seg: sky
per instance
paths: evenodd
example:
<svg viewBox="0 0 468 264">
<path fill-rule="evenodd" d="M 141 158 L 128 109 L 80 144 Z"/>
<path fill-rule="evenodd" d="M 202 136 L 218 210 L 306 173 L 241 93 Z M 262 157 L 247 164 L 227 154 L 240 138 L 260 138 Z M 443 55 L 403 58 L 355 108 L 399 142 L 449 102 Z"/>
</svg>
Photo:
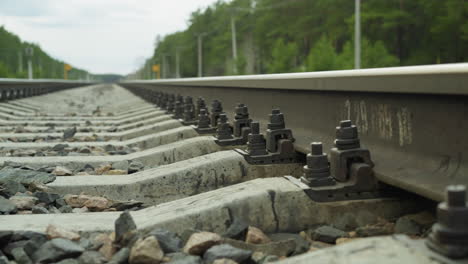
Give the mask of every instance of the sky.
<svg viewBox="0 0 468 264">
<path fill-rule="evenodd" d="M 84 69 L 96 74 L 107 73 L 127 74 L 134 71 L 142 64 L 144 60 L 152 55 L 155 40 L 157 35 L 163 36 L 187 28 L 190 14 L 200 8 L 204 9 L 218 0 L 0 0 L 0 25 L 4 25 L 6 29 L 18 35 L 22 40 L 38 44 L 52 57 L 65 61 L 75 67 Z"/>
</svg>

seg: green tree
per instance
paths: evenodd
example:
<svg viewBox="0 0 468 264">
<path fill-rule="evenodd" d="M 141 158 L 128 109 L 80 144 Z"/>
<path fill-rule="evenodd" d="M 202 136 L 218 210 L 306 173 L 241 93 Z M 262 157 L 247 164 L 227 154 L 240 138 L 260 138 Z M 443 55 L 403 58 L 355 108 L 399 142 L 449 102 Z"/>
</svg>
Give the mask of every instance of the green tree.
<svg viewBox="0 0 468 264">
<path fill-rule="evenodd" d="M 270 73 L 281 73 L 294 72 L 296 68 L 295 58 L 296 58 L 298 52 L 298 48 L 296 43 L 292 42 L 286 43 L 282 39 L 278 39 L 275 43 L 272 52 L 272 56 L 268 64 L 267 63 L 267 68 Z"/>
<path fill-rule="evenodd" d="M 398 66 L 399 64 L 398 58 L 390 53 L 386 48 L 383 42 L 379 41 L 372 43 L 366 38 L 362 38 L 361 43 L 361 68 L 372 68 L 387 67 Z M 354 41 L 348 41 L 344 46 L 342 52 L 338 56 L 337 60 L 340 69 L 354 69 Z"/>
<path fill-rule="evenodd" d="M 339 64 L 338 56 L 333 45 L 327 36 L 323 35 L 316 43 L 314 47 L 310 51 L 309 55 L 307 57 L 307 71 L 318 71 L 337 70 L 341 68 Z"/>
<path fill-rule="evenodd" d="M 14 76 L 10 73 L 10 72 L 8 68 L 5 64 L 0 61 L 0 78 L 10 78 Z"/>
<path fill-rule="evenodd" d="M 237 63 L 257 73 L 266 73 L 289 72 L 297 70 L 309 70 L 352 69 L 354 65 L 353 37 L 354 33 L 354 1 L 344 0 L 256 0 L 254 9 L 251 0 L 221 0 L 204 10 L 198 10 L 191 15 L 187 29 L 164 37 L 155 49 L 153 60 L 158 62 L 163 54 L 171 54 L 167 57 L 173 74 L 175 65 L 175 47 L 179 47 L 180 51 L 182 77 L 197 76 L 197 35 L 203 32 L 203 67 L 205 76 L 232 74 L 231 17 L 235 17 L 237 32 L 238 58 L 244 57 L 246 63 Z M 458 62 L 468 62 L 468 0 L 367 0 L 362 2 L 362 68 Z M 239 69 L 239 74 L 245 73 L 245 69 Z"/>
</svg>

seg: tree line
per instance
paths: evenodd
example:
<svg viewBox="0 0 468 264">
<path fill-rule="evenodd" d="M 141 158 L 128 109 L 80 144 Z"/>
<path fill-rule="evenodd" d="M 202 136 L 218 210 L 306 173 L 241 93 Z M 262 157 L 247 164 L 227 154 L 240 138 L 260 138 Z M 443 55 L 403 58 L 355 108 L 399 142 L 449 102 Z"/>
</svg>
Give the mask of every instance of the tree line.
<svg viewBox="0 0 468 264">
<path fill-rule="evenodd" d="M 64 79 L 64 62 L 53 58 L 41 49 L 38 45 L 33 43 L 23 42 L 18 36 L 1 26 L 0 29 L 0 78 L 28 78 L 28 65 L 27 67 L 28 58 L 27 49 L 32 49 L 32 54 L 31 58 L 33 67 L 33 77 L 36 79 Z M 88 74 L 85 70 L 74 68 L 68 72 L 68 79 L 86 79 Z"/>
<path fill-rule="evenodd" d="M 354 1 L 350 0 L 234 0 L 229 2 L 219 1 L 206 9 L 193 12 L 186 30 L 160 37 L 156 40 L 154 54 L 136 74 L 136 78 L 155 78 L 150 68 L 154 64 L 160 64 L 163 77 L 172 78 L 178 74 L 183 77 L 197 77 L 198 65 L 198 41 L 200 35 L 202 40 L 203 76 L 210 76 L 238 74 L 253 74 L 352 69 L 354 65 Z M 367 68 L 464 62 L 468 61 L 468 0 L 362 0 L 361 6 L 362 50 L 362 67 Z M 232 42 L 232 19 L 236 28 L 238 55 L 236 60 L 233 59 Z"/>
</svg>

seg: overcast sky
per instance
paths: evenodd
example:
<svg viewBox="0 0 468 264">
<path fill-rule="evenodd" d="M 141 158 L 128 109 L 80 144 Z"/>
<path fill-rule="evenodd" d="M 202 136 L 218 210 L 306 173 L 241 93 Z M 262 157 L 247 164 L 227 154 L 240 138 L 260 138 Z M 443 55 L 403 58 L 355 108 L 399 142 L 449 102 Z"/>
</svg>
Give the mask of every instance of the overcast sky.
<svg viewBox="0 0 468 264">
<path fill-rule="evenodd" d="M 0 25 L 5 25 L 6 29 L 15 33 L 23 40 L 39 44 L 49 55 L 67 62 L 73 66 L 83 68 L 93 73 L 112 73 L 127 74 L 136 69 L 144 60 L 152 54 L 154 42 L 157 35 L 163 35 L 187 28 L 189 18 L 191 13 L 199 8 L 205 8 L 217 0 L 0 0 Z"/>
</svg>

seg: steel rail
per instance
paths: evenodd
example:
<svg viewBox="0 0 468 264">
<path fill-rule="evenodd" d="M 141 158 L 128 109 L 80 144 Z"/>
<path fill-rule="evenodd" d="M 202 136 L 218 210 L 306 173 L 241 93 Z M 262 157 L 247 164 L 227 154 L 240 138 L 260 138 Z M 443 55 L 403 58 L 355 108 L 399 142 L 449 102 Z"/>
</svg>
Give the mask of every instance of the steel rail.
<svg viewBox="0 0 468 264">
<path fill-rule="evenodd" d="M 10 79 L 0 78 L 0 101 L 10 100 L 33 96 L 57 91 L 72 88 L 79 87 L 91 84 L 90 82 L 82 81 L 66 80 L 44 79 L 26 80 L 28 79 Z"/>
<path fill-rule="evenodd" d="M 380 69 L 288 74 L 180 79 L 174 80 L 142 81 L 125 81 L 120 84 L 130 89 L 136 88 L 195 97 L 202 96 L 209 102 L 215 99 L 221 100 L 225 111 L 232 121 L 234 106 L 238 103 L 247 104 L 252 118 L 260 122 L 265 129 L 271 109 L 278 107 L 285 115 L 287 127 L 291 128 L 296 139 L 295 146 L 298 151 L 308 154 L 311 141 L 320 141 L 324 143 L 324 149 L 332 148 L 335 136 L 335 128 L 341 119 L 350 119 L 359 127 L 362 145 L 370 150 L 375 164 L 375 173 L 381 181 L 393 185 L 438 201 L 444 200 L 444 186 L 458 183 L 468 185 L 468 138 L 466 134 L 468 130 L 468 63 L 447 65 L 406 67 Z"/>
</svg>

